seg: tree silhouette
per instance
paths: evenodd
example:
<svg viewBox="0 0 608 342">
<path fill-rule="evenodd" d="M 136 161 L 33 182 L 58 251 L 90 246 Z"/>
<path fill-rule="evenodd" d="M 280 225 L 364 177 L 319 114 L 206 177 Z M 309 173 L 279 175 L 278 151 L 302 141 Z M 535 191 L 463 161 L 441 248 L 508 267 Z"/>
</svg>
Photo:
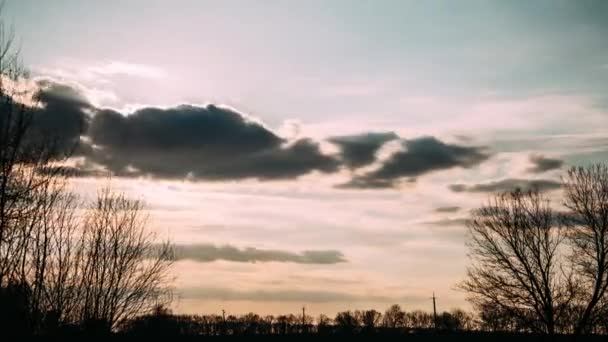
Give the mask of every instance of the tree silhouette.
<svg viewBox="0 0 608 342">
<path fill-rule="evenodd" d="M 555 227 L 556 217 L 548 202 L 539 191 L 522 192 L 518 190 L 498 195 L 487 205 L 473 212 L 468 225 L 470 234 L 469 247 L 473 264 L 467 270 L 468 279 L 460 285 L 469 293 L 472 301 L 478 308 L 492 305 L 500 307 L 519 320 L 527 321 L 529 329 L 554 334 L 564 311 L 572 296 L 570 276 L 560 270 L 560 249 L 565 236 L 563 230 Z"/>
<path fill-rule="evenodd" d="M 385 312 L 383 319 L 383 326 L 390 328 L 396 328 L 405 326 L 406 314 L 401 309 L 400 305 L 395 304 L 388 308 Z"/>
<path fill-rule="evenodd" d="M 153 236 L 146 228 L 146 217 L 143 211 L 144 207 L 141 201 L 129 199 L 122 194 L 115 193 L 109 188 L 104 188 L 99 192 L 97 200 L 88 210 L 85 219 L 82 240 L 82 258 L 80 278 L 81 300 L 81 317 L 83 321 L 105 322 L 107 329 L 112 329 L 121 321 L 150 311 L 161 303 L 168 301 L 167 272 L 172 256 L 169 244 L 157 245 Z"/>
<path fill-rule="evenodd" d="M 369 333 L 373 333 L 378 326 L 379 326 L 381 322 L 382 314 L 379 312 L 375 310 L 366 310 L 361 313 L 361 319 L 363 327 L 363 331 Z"/>
<path fill-rule="evenodd" d="M 593 325 L 608 314 L 608 299 L 606 294 L 608 290 L 608 166 L 601 164 L 584 167 L 572 167 L 564 178 L 565 198 L 564 204 L 570 211 L 570 215 L 566 215 L 564 219 L 569 231 L 568 237 L 572 250 L 570 259 L 575 269 L 575 279 L 577 294 L 575 306 L 580 307 L 581 311 L 575 326 L 575 334 L 591 331 Z"/>
</svg>

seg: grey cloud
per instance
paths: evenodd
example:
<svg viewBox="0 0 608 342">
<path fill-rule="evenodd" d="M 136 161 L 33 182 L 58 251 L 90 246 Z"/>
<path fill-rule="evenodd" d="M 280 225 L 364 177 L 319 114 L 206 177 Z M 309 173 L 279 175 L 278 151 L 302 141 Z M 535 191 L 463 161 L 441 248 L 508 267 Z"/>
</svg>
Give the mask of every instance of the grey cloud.
<svg viewBox="0 0 608 342">
<path fill-rule="evenodd" d="M 149 107 L 140 109 L 128 116 L 112 110 L 102 110 L 94 116 L 89 134 L 94 142 L 102 146 L 115 147 L 122 145 L 127 149 L 148 149 L 171 152 L 182 149 L 204 150 L 210 150 L 218 154 L 227 153 L 234 153 L 245 154 L 279 146 L 283 143 L 282 139 L 258 123 L 249 121 L 242 114 L 230 109 L 213 105 L 209 105 L 202 107 L 190 105 L 183 105 L 166 109 Z"/>
<path fill-rule="evenodd" d="M 34 135 L 39 136 L 41 131 L 55 133 L 64 141 L 73 143 L 80 141 L 80 136 L 88 136 L 90 143 L 82 141 L 76 154 L 86 156 L 89 161 L 102 166 L 112 173 L 122 176 L 149 176 L 154 178 L 193 179 L 205 179 L 209 180 L 253 178 L 262 179 L 292 179 L 313 171 L 332 172 L 339 170 L 341 163 L 336 157 L 323 154 L 318 143 L 306 138 L 290 142 L 277 135 L 262 124 L 230 108 L 213 105 L 202 106 L 184 105 L 168 108 L 146 107 L 127 115 L 111 109 L 99 109 L 90 104 L 77 88 L 45 79 L 38 82 L 40 90 L 35 96 L 43 106 L 36 114 L 37 129 Z"/>
<path fill-rule="evenodd" d="M 363 175 L 354 177 L 350 182 L 341 186 L 349 188 L 378 188 L 395 186 L 400 179 L 409 177 L 411 182 L 417 177 L 430 172 L 458 167 L 469 168 L 477 165 L 488 159 L 490 155 L 481 147 L 476 147 L 447 144 L 433 137 L 423 137 L 415 139 L 402 141 L 404 150 L 392 155 L 379 169 Z"/>
<path fill-rule="evenodd" d="M 217 246 L 210 244 L 183 244 L 174 247 L 176 260 L 191 260 L 201 262 L 210 262 L 218 260 L 224 260 L 236 262 L 287 262 L 305 264 L 335 264 L 347 261 L 341 252 L 334 250 L 310 250 L 299 253 L 279 250 L 267 250 L 248 247 L 243 249 L 228 245 L 221 246 Z"/>
<path fill-rule="evenodd" d="M 355 168 L 374 162 L 376 151 L 385 143 L 399 138 L 391 132 L 335 137 L 328 139 L 342 149 L 338 156 L 327 155 L 322 152 L 318 143 L 306 137 L 290 143 L 262 124 L 230 108 L 213 105 L 200 106 L 182 105 L 169 108 L 146 107 L 126 115 L 115 110 L 96 108 L 90 104 L 77 88 L 47 80 L 40 80 L 37 98 L 43 106 L 37 114 L 40 129 L 58 134 L 66 146 L 81 142 L 77 155 L 85 156 L 88 163 L 99 165 L 111 173 L 121 176 L 143 176 L 168 179 L 229 180 L 253 178 L 262 180 L 293 179 L 314 171 L 326 173 L 336 172 L 343 166 Z M 402 141 L 404 151 L 395 152 L 377 170 L 353 177 L 351 181 L 337 187 L 344 188 L 390 188 L 405 180 L 412 182 L 419 176 L 429 172 L 457 167 L 467 168 L 480 164 L 489 157 L 484 148 L 443 143 L 432 136 Z M 86 175 L 87 170 L 82 170 L 75 175 Z M 80 136 L 87 136 L 87 142 L 80 141 Z"/>
<path fill-rule="evenodd" d="M 459 211 L 462 208 L 458 206 L 446 206 L 444 207 L 439 207 L 435 209 L 436 212 L 445 213 L 451 213 Z"/>
<path fill-rule="evenodd" d="M 390 179 L 376 179 L 365 177 L 355 177 L 348 182 L 343 184 L 339 184 L 334 187 L 341 189 L 383 189 L 395 187 L 397 183 L 396 180 Z"/>
<path fill-rule="evenodd" d="M 67 85 L 56 83 L 46 79 L 34 80 L 38 88 L 32 96 L 37 106 L 30 108 L 25 112 L 28 116 L 25 120 L 31 120 L 24 141 L 35 146 L 44 145 L 49 151 L 58 155 L 63 155 L 75 152 L 79 154 L 80 150 L 76 150 L 81 135 L 86 132 L 89 120 L 88 112 L 93 108 L 78 91 Z M 23 113 L 17 110 L 18 115 Z M 0 120 L 5 120 L 3 115 Z"/>
<path fill-rule="evenodd" d="M 101 171 L 93 169 L 89 167 L 83 165 L 75 166 L 67 166 L 64 165 L 60 166 L 46 166 L 37 171 L 42 174 L 59 174 L 64 175 L 70 177 L 106 177 L 110 175 L 106 172 Z"/>
<path fill-rule="evenodd" d="M 465 227 L 467 226 L 469 219 L 462 217 L 457 218 L 445 218 L 439 219 L 432 221 L 425 222 L 425 224 L 429 226 L 430 231 L 435 235 L 439 237 L 443 240 L 447 240 L 455 242 L 462 242 L 466 235 L 466 231 Z"/>
<path fill-rule="evenodd" d="M 457 218 L 453 219 L 445 218 L 446 219 L 441 219 L 433 221 L 426 222 L 426 224 L 436 226 L 463 226 L 467 224 L 468 219 L 464 218 Z"/>
<path fill-rule="evenodd" d="M 533 189 L 537 189 L 540 191 L 548 191 L 561 188 L 561 183 L 557 181 L 545 179 L 532 180 L 520 179 L 505 179 L 503 180 L 480 184 L 467 185 L 463 184 L 453 184 L 448 187 L 454 192 L 472 192 L 470 193 L 479 192 L 504 192 L 511 191 L 518 188 L 524 191 Z"/>
<path fill-rule="evenodd" d="M 309 139 L 302 139 L 290 144 L 259 123 L 251 121 L 241 114 L 231 109 L 210 105 L 203 107 L 184 105 L 168 109 L 150 108 L 141 109 L 128 116 L 109 110 L 102 111 L 95 116 L 91 124 L 90 135 L 93 142 L 102 148 L 95 157 L 96 162 L 103 164 L 118 175 L 145 175 L 162 178 L 227 179 L 257 178 L 262 179 L 280 179 L 295 178 L 315 170 L 323 172 L 332 172 L 338 169 L 339 161 L 322 153 L 317 143 Z"/>
<path fill-rule="evenodd" d="M 376 160 L 376 152 L 387 142 L 400 138 L 393 132 L 375 133 L 372 132 L 356 135 L 331 137 L 327 140 L 339 146 L 341 150 L 341 158 L 346 166 L 350 168 L 358 168 L 370 164 Z"/>
<path fill-rule="evenodd" d="M 563 224 L 572 225 L 584 225 L 586 221 L 585 219 L 578 214 L 573 212 L 572 212 L 559 211 L 555 213 L 556 217 L 556 224 L 559 225 Z"/>
<path fill-rule="evenodd" d="M 530 156 L 530 162 L 534 165 L 526 170 L 529 172 L 534 173 L 541 173 L 552 170 L 561 168 L 565 162 L 563 160 L 559 159 L 552 158 L 548 158 L 542 155 L 538 154 L 534 154 Z"/>
<path fill-rule="evenodd" d="M 224 288 L 206 287 L 181 288 L 178 291 L 182 298 L 209 300 L 238 301 L 283 302 L 314 303 L 341 302 L 384 302 L 391 303 L 395 301 L 420 302 L 422 298 L 411 296 L 404 296 L 397 298 L 378 295 L 360 295 L 350 294 L 343 292 L 324 291 L 288 290 L 264 290 L 240 291 Z"/>
</svg>

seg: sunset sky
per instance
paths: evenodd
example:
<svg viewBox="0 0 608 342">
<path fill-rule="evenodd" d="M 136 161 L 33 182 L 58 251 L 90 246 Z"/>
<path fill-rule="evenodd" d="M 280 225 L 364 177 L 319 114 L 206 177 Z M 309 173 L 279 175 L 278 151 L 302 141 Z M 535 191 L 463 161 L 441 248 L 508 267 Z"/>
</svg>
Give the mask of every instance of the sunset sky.
<svg viewBox="0 0 608 342">
<path fill-rule="evenodd" d="M 552 198 L 560 193 L 560 175 L 570 166 L 606 161 L 608 154 L 608 2 L 600 1 L 208 1 L 79 1 L 8 0 L 2 14 L 14 26 L 24 65 L 28 67 L 41 104 L 54 119 L 57 134 L 80 138 L 82 145 L 69 163 L 79 171 L 72 188 L 86 197 L 107 181 L 102 175 L 113 174 L 113 185 L 148 204 L 151 228 L 174 242 L 179 260 L 174 264 L 175 311 L 193 313 L 244 312 L 273 313 L 298 312 L 303 305 L 313 314 L 368 308 L 383 309 L 396 302 L 406 309 L 432 309 L 431 293 L 438 295 L 438 310 L 466 307 L 465 294 L 454 288 L 464 277 L 467 260 L 465 223 L 469 210 L 485 203 L 492 194 L 515 187 L 538 186 Z"/>
</svg>

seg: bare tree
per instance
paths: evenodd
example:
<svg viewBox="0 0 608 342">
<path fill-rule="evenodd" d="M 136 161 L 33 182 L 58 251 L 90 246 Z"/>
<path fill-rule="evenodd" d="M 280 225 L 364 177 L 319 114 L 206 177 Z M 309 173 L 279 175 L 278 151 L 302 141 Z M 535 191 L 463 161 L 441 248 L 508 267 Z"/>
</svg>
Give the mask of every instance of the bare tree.
<svg viewBox="0 0 608 342">
<path fill-rule="evenodd" d="M 41 309 L 47 317 L 52 316 L 55 328 L 61 324 L 77 323 L 78 318 L 75 314 L 80 303 L 79 278 L 79 273 L 82 260 L 82 235 L 79 231 L 79 223 L 77 219 L 77 213 L 79 204 L 77 196 L 68 191 L 61 191 L 44 219 L 44 238 L 37 243 L 41 261 L 38 266 L 39 283 L 42 288 Z"/>
<path fill-rule="evenodd" d="M 14 31 L 6 26 L 5 21 L 0 21 L 0 287 L 5 286 L 10 282 L 16 281 L 15 277 L 16 269 L 20 256 L 14 255 L 16 247 L 23 243 L 22 219 L 27 212 L 28 197 L 23 195 L 28 195 L 29 185 L 33 183 L 26 181 L 33 176 L 31 161 L 37 158 L 29 158 L 31 152 L 24 148 L 25 142 L 25 137 L 30 121 L 26 105 L 17 101 L 21 91 L 16 84 L 25 77 L 25 73 L 18 63 L 18 54 L 13 45 L 14 41 Z"/>
<path fill-rule="evenodd" d="M 335 317 L 334 320 L 336 327 L 337 331 L 341 333 L 353 334 L 359 332 L 361 324 L 361 317 L 354 312 L 350 311 L 345 311 L 343 312 L 338 312 Z"/>
<path fill-rule="evenodd" d="M 363 327 L 364 331 L 369 332 L 374 332 L 375 330 L 380 324 L 382 318 L 382 314 L 381 313 L 377 311 L 372 309 L 373 310 L 367 310 L 360 312 L 361 320 Z"/>
<path fill-rule="evenodd" d="M 399 305 L 395 304 L 386 310 L 383 316 L 383 323 L 384 327 L 391 328 L 396 328 L 405 326 L 406 315 Z"/>
<path fill-rule="evenodd" d="M 77 219 L 77 200 L 67 189 L 67 171 L 61 165 L 75 151 L 79 138 L 74 129 L 82 132 L 85 122 L 78 123 L 81 127 L 69 126 L 69 135 L 46 127 L 55 119 L 45 114 L 37 102 L 40 94 L 36 84 L 27 81 L 27 72 L 20 66 L 18 50 L 14 49 L 14 33 L 0 18 L 0 289 L 2 293 L 18 295 L 19 309 L 0 305 L 3 314 L 10 316 L 11 310 L 24 311 L 27 330 L 36 333 L 42 329 L 43 321 L 59 323 L 79 323 L 84 320 L 104 322 L 110 330 L 121 320 L 150 310 L 153 305 L 161 303 L 168 293 L 165 282 L 171 254 L 167 244 L 157 246 L 145 228 L 145 217 L 141 201 L 132 201 L 107 189 L 103 191 L 82 222 Z"/>
<path fill-rule="evenodd" d="M 60 168 L 48 169 L 49 164 L 60 162 L 69 157 L 78 142 L 65 140 L 39 123 L 40 117 L 36 97 L 36 88 L 28 84 L 27 73 L 20 63 L 18 49 L 14 47 L 15 36 L 14 31 L 0 18 L 0 288 L 12 282 L 26 282 L 29 275 L 27 268 L 28 248 L 38 230 L 46 209 L 53 206 L 49 201 L 58 197 L 51 195 L 64 176 L 64 170 Z"/>
<path fill-rule="evenodd" d="M 593 326 L 608 314 L 608 300 L 606 295 L 608 287 L 608 166 L 601 164 L 585 167 L 572 167 L 564 178 L 565 198 L 565 206 L 571 211 L 570 215 L 566 216 L 565 222 L 569 229 L 568 240 L 571 244 L 572 250 L 570 259 L 575 269 L 576 276 L 575 280 L 579 287 L 576 306 L 581 309 L 575 328 L 575 334 L 590 332 Z"/>
<path fill-rule="evenodd" d="M 80 288 L 83 292 L 81 315 L 83 321 L 103 323 L 107 329 L 113 329 L 121 321 L 152 310 L 156 306 L 168 300 L 167 273 L 172 258 L 171 251 L 168 244 L 157 245 L 153 235 L 146 228 L 146 218 L 142 201 L 128 199 L 122 194 L 115 193 L 108 187 L 99 192 L 97 200 L 89 209 L 85 218 L 83 236 L 83 258 L 80 277 Z"/>
<path fill-rule="evenodd" d="M 317 333 L 320 334 L 326 334 L 331 331 L 332 326 L 333 322 L 331 318 L 324 314 L 320 314 L 317 319 Z"/>
<path fill-rule="evenodd" d="M 428 329 L 434 327 L 434 318 L 433 314 L 419 310 L 414 310 L 406 313 L 407 323 L 406 327 L 417 329 Z"/>
<path fill-rule="evenodd" d="M 501 312 L 505 312 L 525 322 L 529 330 L 553 334 L 559 329 L 564 311 L 568 308 L 573 296 L 571 274 L 561 268 L 563 244 L 565 234 L 556 225 L 557 219 L 548 202 L 539 191 L 524 192 L 516 191 L 498 195 L 487 205 L 473 212 L 472 217 L 468 224 L 470 234 L 469 247 L 472 264 L 467 271 L 467 279 L 459 286 L 470 294 L 470 299 L 475 306 L 480 307 L 491 305 L 501 308 Z"/>
</svg>

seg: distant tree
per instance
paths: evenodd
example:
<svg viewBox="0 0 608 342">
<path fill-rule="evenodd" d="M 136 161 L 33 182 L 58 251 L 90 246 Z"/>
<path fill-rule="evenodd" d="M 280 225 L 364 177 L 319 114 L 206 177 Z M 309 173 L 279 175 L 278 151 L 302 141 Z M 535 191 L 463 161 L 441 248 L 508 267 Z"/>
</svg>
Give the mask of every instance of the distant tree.
<svg viewBox="0 0 608 342">
<path fill-rule="evenodd" d="M 457 330 L 474 330 L 475 328 L 474 315 L 461 309 L 453 309 L 450 313 L 456 323 Z"/>
<path fill-rule="evenodd" d="M 260 331 L 260 327 L 262 324 L 262 320 L 260 316 L 254 313 L 248 313 L 240 318 L 240 323 L 239 334 L 250 335 L 257 335 Z"/>
<path fill-rule="evenodd" d="M 363 326 L 363 330 L 366 332 L 374 332 L 376 327 L 380 325 L 382 317 L 381 313 L 375 310 L 366 310 L 361 312 L 361 321 Z"/>
<path fill-rule="evenodd" d="M 327 334 L 331 332 L 332 330 L 332 319 L 327 316 L 321 313 L 317 319 L 317 332 L 320 334 Z"/>
<path fill-rule="evenodd" d="M 361 325 L 360 319 L 354 312 L 348 311 L 339 312 L 334 319 L 335 324 L 336 328 L 339 333 L 348 334 L 353 334 L 358 332 Z"/>
<path fill-rule="evenodd" d="M 507 332 L 518 331 L 515 317 L 504 308 L 490 303 L 483 303 L 477 306 L 479 318 L 479 326 L 482 331 L 499 332 Z"/>
<path fill-rule="evenodd" d="M 434 325 L 433 315 L 429 313 L 419 310 L 415 310 L 407 313 L 406 314 L 408 325 L 408 327 L 416 329 L 428 329 L 433 327 Z"/>
<path fill-rule="evenodd" d="M 293 334 L 298 333 L 301 327 L 301 317 L 298 317 L 292 314 L 287 315 L 283 315 L 277 316 L 275 321 L 273 330 L 280 334 Z"/>
<path fill-rule="evenodd" d="M 257 334 L 265 335 L 269 335 L 272 334 L 272 323 L 274 319 L 273 315 L 268 315 L 263 317 L 259 316 L 258 315 L 257 324 Z"/>
<path fill-rule="evenodd" d="M 180 317 L 173 315 L 170 309 L 162 305 L 157 305 L 153 308 L 151 313 L 133 318 L 129 320 L 122 320 L 118 328 L 120 332 L 131 335 L 156 337 L 161 336 L 176 336 L 188 333 L 181 327 Z"/>
<path fill-rule="evenodd" d="M 437 316 L 437 327 L 442 330 L 453 331 L 472 330 L 473 319 L 472 315 L 469 314 L 462 310 L 457 309 L 450 312 L 444 312 Z"/>
<path fill-rule="evenodd" d="M 386 310 L 383 319 L 382 323 L 384 327 L 391 328 L 396 328 L 405 326 L 406 315 L 404 311 L 402 311 L 400 305 L 394 304 Z"/>
</svg>

